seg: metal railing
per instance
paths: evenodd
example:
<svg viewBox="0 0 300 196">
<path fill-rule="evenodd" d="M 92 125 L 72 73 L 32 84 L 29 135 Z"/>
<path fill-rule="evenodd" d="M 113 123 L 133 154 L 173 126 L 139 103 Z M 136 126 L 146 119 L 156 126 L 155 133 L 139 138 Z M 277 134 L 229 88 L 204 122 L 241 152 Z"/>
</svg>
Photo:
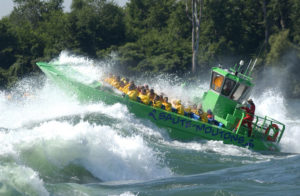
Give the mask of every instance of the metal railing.
<svg viewBox="0 0 300 196">
<path fill-rule="evenodd" d="M 278 130 L 275 130 L 279 132 L 274 138 L 275 133 L 274 131 L 273 136 L 274 140 L 271 140 L 274 142 L 279 143 L 282 137 L 285 130 L 285 125 L 282 123 L 278 121 L 267 116 L 263 117 L 262 117 L 255 115 L 250 114 L 245 112 L 243 112 L 239 122 L 239 124 L 237 128 L 236 133 L 239 133 L 241 126 L 243 123 L 243 121 L 247 121 L 248 120 L 243 120 L 246 114 L 253 116 L 253 120 L 251 121 L 252 129 L 252 136 L 257 137 L 262 137 L 262 139 L 271 141 L 270 138 L 268 138 L 270 132 L 274 127 L 278 127 Z"/>
</svg>

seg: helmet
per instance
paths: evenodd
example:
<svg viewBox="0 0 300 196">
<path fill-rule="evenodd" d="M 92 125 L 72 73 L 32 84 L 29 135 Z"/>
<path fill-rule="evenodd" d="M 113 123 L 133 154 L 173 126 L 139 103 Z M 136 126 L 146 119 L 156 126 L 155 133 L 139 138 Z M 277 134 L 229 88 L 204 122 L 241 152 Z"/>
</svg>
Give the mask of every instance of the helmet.
<svg viewBox="0 0 300 196">
<path fill-rule="evenodd" d="M 207 112 L 208 114 L 212 114 L 212 113 L 211 109 L 208 109 Z"/>
</svg>

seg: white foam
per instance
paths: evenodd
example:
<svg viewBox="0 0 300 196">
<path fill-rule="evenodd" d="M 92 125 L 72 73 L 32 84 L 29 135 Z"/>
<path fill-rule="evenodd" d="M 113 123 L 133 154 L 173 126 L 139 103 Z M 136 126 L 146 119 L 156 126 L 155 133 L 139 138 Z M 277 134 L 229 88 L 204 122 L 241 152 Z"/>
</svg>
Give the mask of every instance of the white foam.
<svg viewBox="0 0 300 196">
<path fill-rule="evenodd" d="M 68 115 L 79 113 L 81 108 L 77 101 L 67 96 L 61 91 L 55 87 L 47 83 L 44 88 L 39 91 L 37 91 L 30 97 L 22 97 L 17 100 L 5 100 L 0 103 L 1 112 L 0 117 L 0 127 L 6 127 L 4 128 L 14 129 L 22 127 L 31 122 Z M 4 96 L 2 99 L 6 99 Z"/>
<path fill-rule="evenodd" d="M 41 180 L 36 172 L 31 169 L 24 166 L 14 164 L 10 164 L 8 165 L 0 165 L 0 179 L 1 185 L 0 190 L 0 194 L 10 192 L 15 192 L 15 191 L 22 194 L 31 195 L 41 195 L 45 196 L 50 195 L 44 186 L 43 180 Z"/>
<path fill-rule="evenodd" d="M 254 97 L 254 101 L 256 104 L 257 111 L 256 113 L 261 116 L 266 115 L 275 119 L 285 124 L 285 132 L 281 140 L 280 145 L 283 152 L 300 153 L 300 144 L 297 139 L 300 138 L 300 123 L 293 119 L 288 114 L 287 106 L 287 102 L 277 89 L 269 89 L 261 94 L 259 97 Z M 299 103 L 300 105 L 300 100 Z"/>
<path fill-rule="evenodd" d="M 93 175 L 104 181 L 119 180 L 140 180 L 164 177 L 172 175 L 171 170 L 164 166 L 159 157 L 159 153 L 152 150 L 147 145 L 140 136 L 136 136 L 126 137 L 118 135 L 117 131 L 107 126 L 100 126 L 92 125 L 87 122 L 81 122 L 74 126 L 66 122 L 51 121 L 42 124 L 42 125 L 33 129 L 24 129 L 17 132 L 1 133 L 1 140 L 7 143 L 0 143 L 0 155 L 11 153 L 17 157 L 22 150 L 33 148 L 42 144 L 44 153 L 46 154 L 48 160 L 58 167 L 62 167 L 75 161 L 78 164 L 80 164 L 90 171 Z M 5 148 L 2 147 L 9 146 Z"/>
<path fill-rule="evenodd" d="M 120 194 L 119 196 L 134 196 L 138 196 L 138 194 L 135 194 L 129 191 L 127 191 L 125 192 Z M 115 194 L 111 195 L 109 193 L 109 196 L 118 196 L 118 195 Z"/>
</svg>

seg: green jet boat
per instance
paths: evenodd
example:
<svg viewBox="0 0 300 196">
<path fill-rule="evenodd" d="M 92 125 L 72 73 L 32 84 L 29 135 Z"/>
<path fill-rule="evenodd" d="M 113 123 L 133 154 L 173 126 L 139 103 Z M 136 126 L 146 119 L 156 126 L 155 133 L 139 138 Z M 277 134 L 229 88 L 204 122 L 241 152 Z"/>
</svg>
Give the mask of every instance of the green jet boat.
<svg viewBox="0 0 300 196">
<path fill-rule="evenodd" d="M 205 92 L 202 98 L 202 106 L 204 111 L 211 110 L 213 113 L 216 121 L 222 123 L 222 126 L 203 122 L 195 119 L 172 112 L 168 112 L 162 109 L 155 108 L 130 99 L 117 90 L 110 87 L 99 81 L 92 81 L 87 77 L 67 65 L 58 65 L 54 63 L 38 62 L 37 64 L 50 80 L 71 95 L 84 102 L 94 102 L 101 101 L 107 104 L 121 103 L 126 105 L 130 112 L 143 119 L 147 119 L 156 124 L 157 126 L 166 128 L 171 138 L 183 141 L 197 140 L 201 139 L 222 141 L 226 144 L 230 144 L 251 149 L 257 151 L 280 151 L 279 144 L 285 129 L 285 125 L 269 117 L 260 117 L 255 115 L 252 124 L 252 135 L 248 138 L 248 128 L 239 121 L 244 118 L 246 114 L 244 110 L 240 109 L 241 104 L 249 98 L 251 90 L 254 85 L 250 76 L 252 74 L 247 74 L 247 70 L 242 73 L 239 71 L 241 66 L 232 68 L 229 70 L 213 66 L 209 91 Z"/>
</svg>

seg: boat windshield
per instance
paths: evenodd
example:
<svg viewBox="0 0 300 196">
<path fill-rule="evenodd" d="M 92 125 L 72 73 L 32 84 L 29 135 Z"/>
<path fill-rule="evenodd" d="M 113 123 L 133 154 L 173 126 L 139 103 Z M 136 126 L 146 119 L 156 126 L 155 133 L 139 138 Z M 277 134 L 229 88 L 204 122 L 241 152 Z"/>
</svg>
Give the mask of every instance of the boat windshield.
<svg viewBox="0 0 300 196">
<path fill-rule="evenodd" d="M 236 82 L 230 79 L 226 78 L 225 83 L 224 81 L 224 86 L 223 86 L 221 94 L 225 96 L 229 96 L 233 90 L 236 84 Z"/>
<path fill-rule="evenodd" d="M 247 93 L 246 92 L 248 88 L 248 87 L 243 84 L 238 84 L 238 86 L 235 90 L 231 98 L 236 101 L 237 101 L 241 102 L 244 97 L 245 97 Z"/>
<path fill-rule="evenodd" d="M 217 92 L 220 92 L 221 90 L 222 85 L 224 80 L 224 76 L 221 75 L 215 72 L 213 72 L 212 77 L 210 88 Z"/>
</svg>

